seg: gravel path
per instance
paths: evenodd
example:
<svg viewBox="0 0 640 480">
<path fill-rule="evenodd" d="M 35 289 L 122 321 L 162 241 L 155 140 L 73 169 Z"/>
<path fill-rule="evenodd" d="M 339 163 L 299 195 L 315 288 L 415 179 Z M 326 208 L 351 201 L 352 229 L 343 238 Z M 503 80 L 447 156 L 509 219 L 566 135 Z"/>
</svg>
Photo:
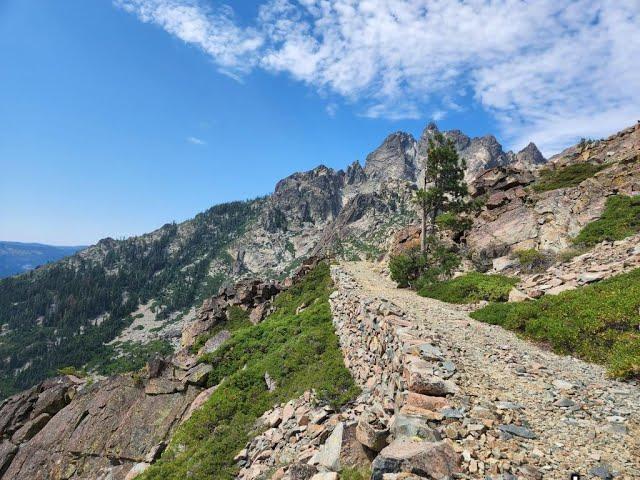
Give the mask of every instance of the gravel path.
<svg viewBox="0 0 640 480">
<path fill-rule="evenodd" d="M 518 439 L 521 450 L 509 455 L 523 455 L 535 461 L 538 472 L 546 479 L 569 479 L 571 472 L 579 472 L 582 478 L 609 478 L 640 479 L 640 390 L 638 386 L 608 379 L 602 367 L 544 350 L 499 327 L 481 323 L 470 318 L 462 307 L 418 296 L 415 292 L 398 288 L 372 265 L 364 262 L 343 263 L 344 270 L 350 274 L 366 295 L 386 299 L 421 324 L 425 339 L 440 347 L 456 365 L 458 372 L 454 378 L 461 391 L 462 403 L 495 405 L 499 402 L 512 402 L 522 423 L 538 436 L 534 439 Z"/>
</svg>

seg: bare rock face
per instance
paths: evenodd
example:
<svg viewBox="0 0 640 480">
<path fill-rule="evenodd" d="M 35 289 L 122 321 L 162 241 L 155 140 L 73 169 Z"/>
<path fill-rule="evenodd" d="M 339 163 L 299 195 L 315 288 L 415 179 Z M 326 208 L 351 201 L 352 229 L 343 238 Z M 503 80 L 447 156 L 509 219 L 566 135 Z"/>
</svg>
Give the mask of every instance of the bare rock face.
<svg viewBox="0 0 640 480">
<path fill-rule="evenodd" d="M 581 148 L 573 147 L 552 158 L 547 168 L 555 169 L 582 162 L 602 164 L 605 168 L 576 186 L 540 192 L 527 188 L 537 177 L 535 171 L 527 168 L 521 169 L 519 164 L 500 167 L 484 172 L 472 184 L 471 192 L 475 195 L 487 195 L 486 208 L 480 214 L 466 237 L 467 245 L 475 252 L 495 252 L 494 257 L 501 256 L 509 252 L 531 248 L 542 250 L 558 251 L 570 246 L 572 237 L 576 236 L 585 225 L 599 218 L 604 209 L 607 197 L 617 194 L 636 195 L 640 193 L 640 163 L 636 160 L 640 154 L 640 128 L 636 126 L 625 130 L 603 141 L 593 143 Z M 534 163 L 540 161 L 530 145 L 522 155 Z"/>
<path fill-rule="evenodd" d="M 336 217 L 342 205 L 341 198 L 341 191 L 344 180 L 344 171 L 337 172 L 324 166 L 320 166 L 310 171 L 294 174 L 278 182 L 273 195 L 269 200 L 266 228 L 271 231 L 285 230 L 293 226 L 298 226 L 304 223 L 319 223 Z M 352 172 L 352 177 L 356 177 L 358 172 Z"/>
<path fill-rule="evenodd" d="M 397 132 L 388 136 L 378 148 L 367 156 L 364 170 L 366 174 L 367 178 L 378 180 L 399 179 L 411 181 L 415 181 L 417 171 L 415 162 L 417 151 L 417 147 L 415 139 L 409 134 L 402 132 Z"/>
<path fill-rule="evenodd" d="M 6 399 L 0 406 L 0 473 L 6 468 L 16 452 L 18 447 L 27 442 L 46 426 L 50 419 L 68 404 L 69 404 L 76 394 L 77 390 L 84 382 L 74 376 L 63 376 L 47 380 L 39 385 Z"/>
<path fill-rule="evenodd" d="M 498 167 L 503 167 L 509 165 L 517 165 L 522 169 L 547 162 L 535 145 L 531 143 L 517 154 L 510 151 L 505 153 L 501 145 L 493 135 L 471 138 L 459 130 L 441 131 L 445 138 L 452 140 L 459 155 L 466 163 L 466 180 L 470 182 L 483 172 Z M 423 132 L 417 146 L 418 157 L 415 162 L 419 169 L 424 169 L 424 165 L 427 160 L 429 141 L 434 139 L 439 130 L 435 123 L 430 123 Z"/>
<path fill-rule="evenodd" d="M 394 256 L 420 246 L 421 227 L 417 225 L 410 225 L 396 232 L 393 237 L 392 244 L 389 250 L 391 256 Z"/>
<path fill-rule="evenodd" d="M 515 159 L 515 163 L 519 166 L 523 167 L 541 165 L 547 162 L 546 160 L 535 144 L 531 142 L 523 149 L 516 154 Z"/>
<path fill-rule="evenodd" d="M 196 387 L 186 386 L 183 391 L 164 394 L 150 395 L 130 376 L 119 376 L 99 383 L 78 393 L 69 404 L 50 418 L 31 439 L 21 444 L 5 473 L 5 478 L 95 478 L 108 473 L 114 478 L 124 478 L 135 463 L 154 460 L 159 453 L 157 446 L 167 441 L 175 426 L 199 391 Z"/>
</svg>

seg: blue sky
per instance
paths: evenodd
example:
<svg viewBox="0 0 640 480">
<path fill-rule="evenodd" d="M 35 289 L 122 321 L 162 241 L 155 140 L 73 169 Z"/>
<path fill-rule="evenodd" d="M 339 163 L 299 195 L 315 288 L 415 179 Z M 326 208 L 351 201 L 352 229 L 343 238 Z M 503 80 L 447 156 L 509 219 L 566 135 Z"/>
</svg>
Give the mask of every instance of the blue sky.
<svg viewBox="0 0 640 480">
<path fill-rule="evenodd" d="M 222 2 L 202 0 L 56 0 L 3 0 L 0 11 L 0 239 L 61 244 L 90 244 L 105 236 L 120 237 L 147 232 L 167 222 L 184 220 L 216 203 L 267 194 L 281 177 L 322 164 L 337 168 L 364 157 L 392 131 L 405 130 L 417 136 L 428 121 L 435 118 L 442 129 L 459 128 L 471 135 L 493 133 L 508 147 L 520 148 L 533 139 L 549 154 L 582 136 L 600 137 L 632 123 L 639 110 L 640 72 L 630 59 L 640 57 L 639 23 L 636 0 L 616 2 L 616 7 L 602 7 L 591 1 L 541 1 L 525 9 L 520 1 L 474 2 L 471 10 L 451 2 L 419 0 L 375 1 L 285 1 L 233 2 L 233 9 Z"/>
</svg>

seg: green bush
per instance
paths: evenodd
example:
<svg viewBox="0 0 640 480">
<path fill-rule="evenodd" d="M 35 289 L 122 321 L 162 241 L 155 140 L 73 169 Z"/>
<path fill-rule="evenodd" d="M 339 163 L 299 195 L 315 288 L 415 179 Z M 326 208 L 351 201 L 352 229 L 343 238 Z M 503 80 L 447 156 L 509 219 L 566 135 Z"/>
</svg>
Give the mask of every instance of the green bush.
<svg viewBox="0 0 640 480">
<path fill-rule="evenodd" d="M 362 466 L 363 467 L 348 467 L 341 470 L 339 475 L 340 480 L 369 480 L 371 477 L 371 472 L 370 468 Z"/>
<path fill-rule="evenodd" d="M 577 256 L 581 255 L 587 252 L 588 249 L 583 246 L 577 246 L 573 247 L 569 247 L 560 251 L 557 255 L 559 260 L 564 263 L 570 261 Z"/>
<path fill-rule="evenodd" d="M 640 232 L 640 197 L 632 197 L 619 195 L 608 198 L 602 216 L 597 220 L 586 225 L 574 239 L 573 242 L 578 245 L 591 246 L 606 240 L 611 241 L 620 240 L 636 233 Z"/>
<path fill-rule="evenodd" d="M 83 378 L 87 376 L 87 375 L 86 371 L 75 368 L 77 367 L 71 366 L 61 368 L 56 371 L 60 375 L 70 375 L 75 376 L 79 378 Z"/>
<path fill-rule="evenodd" d="M 413 285 L 423 272 L 427 265 L 427 260 L 426 255 L 421 254 L 419 249 L 412 249 L 404 253 L 399 254 L 390 258 L 389 266 L 391 279 L 395 281 L 399 287 L 404 288 Z"/>
<path fill-rule="evenodd" d="M 539 341 L 548 342 L 556 352 L 575 355 L 585 360 L 607 365 L 611 375 L 618 377 L 640 377 L 640 312 L 640 268 L 629 273 L 610 278 L 596 284 L 565 292 L 555 296 L 545 296 L 538 300 L 518 303 L 492 304 L 471 314 L 472 318 L 489 323 L 499 325 L 522 334 L 526 337 Z"/>
<path fill-rule="evenodd" d="M 562 188 L 566 188 L 576 186 L 588 178 L 592 177 L 598 172 L 602 170 L 606 166 L 583 162 L 570 165 L 554 170 L 548 168 L 541 170 L 539 179 L 533 184 L 532 188 L 537 192 L 543 192 Z"/>
<path fill-rule="evenodd" d="M 389 265 L 391 278 L 397 283 L 399 287 L 412 287 L 418 289 L 427 284 L 442 280 L 450 277 L 454 271 L 460 264 L 460 257 L 448 247 L 440 242 L 434 237 L 429 237 L 427 241 L 427 249 L 426 253 L 421 253 L 420 249 L 415 248 L 391 258 Z"/>
<path fill-rule="evenodd" d="M 543 271 L 553 263 L 553 256 L 551 255 L 532 248 L 533 249 L 519 250 L 514 253 L 515 257 L 517 258 L 523 270 L 529 272 L 536 272 Z"/>
<path fill-rule="evenodd" d="M 518 282 L 518 278 L 513 278 L 500 275 L 489 275 L 476 272 L 472 272 L 453 279 L 425 285 L 418 291 L 421 296 L 432 298 L 447 302 L 460 304 L 465 303 L 473 303 L 484 300 L 499 302 L 507 301 L 511 289 Z"/>
<path fill-rule="evenodd" d="M 452 232 L 454 236 L 458 237 L 471 228 L 473 223 L 472 219 L 467 216 L 461 215 L 451 211 L 440 214 L 436 219 L 436 224 L 440 229 Z"/>
<path fill-rule="evenodd" d="M 235 477 L 238 469 L 232 459 L 246 443 L 257 418 L 274 405 L 297 397 L 307 390 L 314 389 L 320 401 L 337 407 L 353 399 L 359 392 L 345 366 L 334 329 L 328 300 L 331 284 L 328 265 L 320 264 L 299 283 L 275 299 L 276 311 L 260 324 L 240 329 L 218 350 L 202 358 L 213 366 L 208 385 L 220 385 L 210 398 L 190 419 L 180 426 L 163 456 L 142 475 L 140 479 L 230 479 Z M 277 383 L 277 387 L 272 393 L 267 390 L 264 378 L 266 371 Z M 302 303 L 310 305 L 296 316 L 296 310 Z"/>
</svg>

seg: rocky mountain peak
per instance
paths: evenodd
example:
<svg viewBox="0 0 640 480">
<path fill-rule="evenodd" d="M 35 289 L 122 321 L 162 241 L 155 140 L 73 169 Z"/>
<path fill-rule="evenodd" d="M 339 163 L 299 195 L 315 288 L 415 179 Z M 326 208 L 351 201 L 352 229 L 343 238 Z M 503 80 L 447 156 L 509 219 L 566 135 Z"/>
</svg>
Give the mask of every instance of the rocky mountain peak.
<svg viewBox="0 0 640 480">
<path fill-rule="evenodd" d="M 378 148 L 367 156 L 364 170 L 368 178 L 381 180 L 392 179 L 403 179 L 415 182 L 416 174 L 415 160 L 417 151 L 416 148 L 416 142 L 413 136 L 404 132 L 395 132 L 387 137 Z"/>
<path fill-rule="evenodd" d="M 356 159 L 347 169 L 345 175 L 345 184 L 351 185 L 363 182 L 367 178 L 364 170 L 360 163 Z"/>
<path fill-rule="evenodd" d="M 525 164 L 534 165 L 538 165 L 542 164 L 546 162 L 545 158 L 534 143 L 530 142 L 527 146 L 516 154 L 516 162 Z"/>
</svg>

